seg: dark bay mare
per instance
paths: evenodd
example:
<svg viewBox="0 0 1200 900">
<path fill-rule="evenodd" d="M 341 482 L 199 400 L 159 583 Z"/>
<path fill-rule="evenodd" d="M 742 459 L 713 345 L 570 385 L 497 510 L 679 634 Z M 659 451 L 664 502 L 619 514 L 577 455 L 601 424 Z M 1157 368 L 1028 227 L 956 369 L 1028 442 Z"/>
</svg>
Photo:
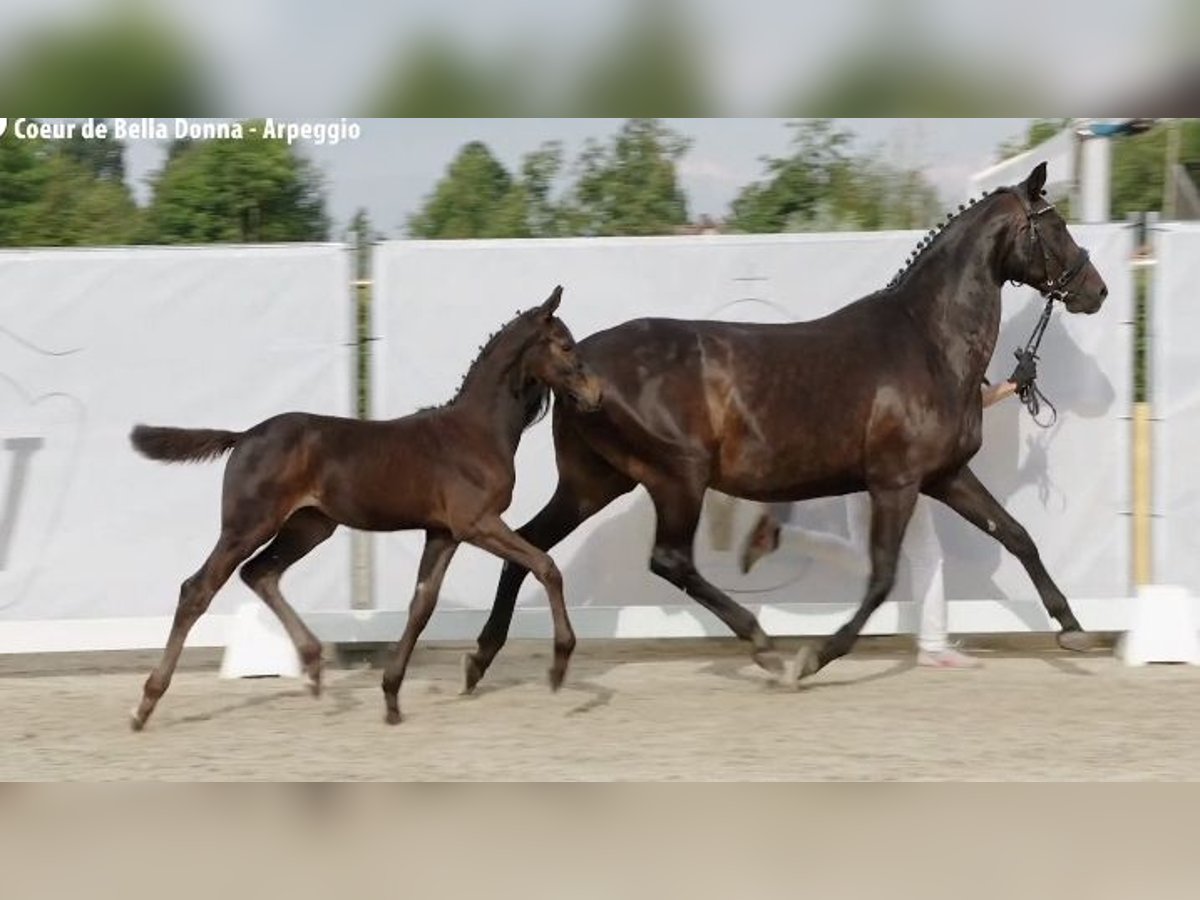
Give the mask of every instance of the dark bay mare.
<svg viewBox="0 0 1200 900">
<path fill-rule="evenodd" d="M 499 516 L 510 504 L 515 479 L 514 456 L 523 431 L 546 410 L 551 389 L 581 410 L 595 409 L 601 400 L 599 383 L 577 356 L 570 331 L 554 314 L 562 296 L 560 286 L 543 305 L 514 318 L 483 347 L 454 398 L 445 405 L 389 421 L 370 421 L 296 413 L 275 416 L 244 432 L 135 426 L 130 437 L 135 448 L 149 458 L 166 461 L 203 461 L 232 451 L 224 473 L 220 537 L 201 569 L 182 583 L 177 609 L 163 657 L 145 682 L 143 699 L 132 715 L 132 728 L 140 731 L 169 685 L 188 631 L 235 569 L 282 622 L 297 649 L 314 694 L 320 693 L 321 644 L 281 595 L 279 581 L 286 569 L 332 535 L 338 524 L 373 531 L 424 529 L 426 540 L 406 629 L 390 655 L 382 681 L 388 723 L 400 722 L 398 694 L 413 647 L 433 610 L 444 574 L 459 544 L 465 541 L 534 572 L 549 594 L 554 623 L 554 661 L 549 676 L 554 689 L 561 684 L 575 640 L 566 612 L 560 575 L 551 558 L 511 531 Z"/>
<path fill-rule="evenodd" d="M 555 403 L 553 422 L 559 481 L 551 501 L 518 532 L 537 548 L 549 549 L 617 497 L 642 483 L 654 502 L 658 522 L 649 567 L 711 611 L 752 648 L 759 664 L 778 673 L 783 665 L 755 616 L 702 577 L 693 562 L 693 541 L 706 488 L 757 501 L 794 501 L 867 490 L 872 503 L 871 574 L 860 608 L 816 650 L 802 648 L 793 675 L 803 678 L 849 651 L 863 626 L 893 588 L 898 550 L 919 493 L 936 498 L 998 540 L 1024 564 L 1049 614 L 1061 624 L 1060 645 L 1082 651 L 1092 644 L 1043 565 L 1033 539 L 978 481 L 968 464 L 981 445 L 981 383 L 997 341 L 1003 283 L 1016 280 L 1062 301 L 1069 312 L 1095 313 L 1108 293 L 1104 282 L 1043 194 L 1046 170 L 1043 163 L 1022 184 L 998 190 L 956 215 L 940 232 L 927 238 L 910 262 L 888 286 L 820 319 L 782 326 L 642 318 L 590 336 L 578 344 L 579 355 L 604 384 L 601 409 L 588 413 Z M 502 573 L 491 615 L 465 663 L 466 689 L 473 689 L 505 642 L 524 568 L 509 562 Z"/>
</svg>

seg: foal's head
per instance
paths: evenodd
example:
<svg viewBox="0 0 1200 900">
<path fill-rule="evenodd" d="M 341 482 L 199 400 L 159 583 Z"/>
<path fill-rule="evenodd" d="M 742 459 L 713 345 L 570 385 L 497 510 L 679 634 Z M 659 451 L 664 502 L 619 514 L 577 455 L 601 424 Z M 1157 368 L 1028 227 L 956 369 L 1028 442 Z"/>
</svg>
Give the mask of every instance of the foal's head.
<svg viewBox="0 0 1200 900">
<path fill-rule="evenodd" d="M 1038 164 L 1024 182 L 999 191 L 1014 198 L 1013 213 L 1018 219 L 1017 236 L 1007 263 L 1007 277 L 1038 289 L 1044 296 L 1060 300 L 1070 312 L 1094 313 L 1100 309 L 1108 292 L 1105 282 L 1090 261 L 1087 251 L 1078 246 L 1068 230 L 1066 224 L 1053 205 L 1047 202 L 1044 197 L 1047 168 L 1045 162 Z"/>
<path fill-rule="evenodd" d="M 562 297 L 562 286 L 557 286 L 545 303 L 521 316 L 531 332 L 520 360 L 520 374 L 522 385 L 529 390 L 538 386 L 552 390 L 568 400 L 582 411 L 593 411 L 599 407 L 602 393 L 600 380 L 583 362 L 576 352 L 574 339 L 568 328 L 555 314 Z"/>
</svg>

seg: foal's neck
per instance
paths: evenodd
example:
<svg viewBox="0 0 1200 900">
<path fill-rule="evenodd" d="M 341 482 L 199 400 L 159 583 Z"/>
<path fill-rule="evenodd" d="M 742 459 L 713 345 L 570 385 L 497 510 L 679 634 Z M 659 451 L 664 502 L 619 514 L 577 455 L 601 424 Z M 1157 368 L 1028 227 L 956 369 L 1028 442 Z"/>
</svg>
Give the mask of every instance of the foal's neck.
<svg viewBox="0 0 1200 900">
<path fill-rule="evenodd" d="M 506 358 L 507 354 L 493 354 L 492 357 L 479 360 L 469 373 L 452 405 L 460 412 L 483 421 L 496 437 L 505 451 L 515 455 L 524 427 L 524 400 L 520 392 L 514 360 Z"/>
</svg>

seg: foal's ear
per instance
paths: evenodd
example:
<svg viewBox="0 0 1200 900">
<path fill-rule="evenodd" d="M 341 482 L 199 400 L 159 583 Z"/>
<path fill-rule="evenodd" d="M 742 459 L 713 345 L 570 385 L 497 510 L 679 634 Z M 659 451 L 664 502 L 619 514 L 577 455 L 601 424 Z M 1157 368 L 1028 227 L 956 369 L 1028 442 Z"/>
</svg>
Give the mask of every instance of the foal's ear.
<svg viewBox="0 0 1200 900">
<path fill-rule="evenodd" d="M 1027 196 L 1030 201 L 1038 200 L 1042 196 L 1047 177 L 1047 164 L 1044 160 L 1036 166 L 1025 181 Z"/>
<path fill-rule="evenodd" d="M 563 289 L 561 285 L 555 287 L 549 298 L 542 305 L 539 310 L 544 319 L 548 321 L 552 318 L 560 303 Z"/>
</svg>

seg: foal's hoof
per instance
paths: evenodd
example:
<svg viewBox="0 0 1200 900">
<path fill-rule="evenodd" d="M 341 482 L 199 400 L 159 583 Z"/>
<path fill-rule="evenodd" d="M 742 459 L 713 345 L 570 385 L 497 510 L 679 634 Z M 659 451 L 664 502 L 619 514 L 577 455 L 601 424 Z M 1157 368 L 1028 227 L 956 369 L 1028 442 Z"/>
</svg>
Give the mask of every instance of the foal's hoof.
<svg viewBox="0 0 1200 900">
<path fill-rule="evenodd" d="M 130 712 L 129 722 L 131 730 L 135 732 L 141 732 L 144 728 L 145 724 L 145 720 L 140 717 L 136 709 Z"/>
<path fill-rule="evenodd" d="M 468 653 L 463 656 L 462 662 L 464 678 L 464 686 L 461 694 L 467 695 L 471 694 L 483 676 L 485 670 L 479 664 L 475 655 Z"/>
<path fill-rule="evenodd" d="M 817 672 L 820 667 L 818 651 L 812 646 L 806 644 L 799 649 L 788 670 L 786 681 L 795 687 L 802 680 Z"/>
<path fill-rule="evenodd" d="M 565 679 L 566 671 L 566 666 L 560 667 L 555 666 L 548 670 L 548 680 L 552 692 L 557 692 L 561 687 Z"/>
<path fill-rule="evenodd" d="M 308 680 L 307 687 L 310 694 L 313 698 L 320 698 L 322 691 L 322 671 L 320 666 L 318 665 L 315 670 L 308 673 Z"/>
<path fill-rule="evenodd" d="M 307 687 L 311 696 L 319 699 L 322 689 L 323 666 L 324 662 L 319 646 L 313 653 L 302 653 L 301 658 L 305 674 L 308 680 Z"/>
<path fill-rule="evenodd" d="M 752 653 L 752 658 L 756 664 L 769 673 L 777 677 L 783 677 L 786 673 L 786 668 L 783 659 L 779 653 L 774 650 L 768 649 L 766 650 L 757 650 Z"/>
<path fill-rule="evenodd" d="M 1074 652 L 1085 652 L 1095 649 L 1099 644 L 1098 638 L 1094 635 L 1081 630 L 1072 630 L 1068 631 L 1061 631 L 1057 636 L 1056 640 L 1061 648 Z"/>
<path fill-rule="evenodd" d="M 385 723 L 389 725 L 397 725 L 401 723 L 402 719 L 401 712 L 397 709 L 387 709 L 385 716 Z"/>
</svg>

